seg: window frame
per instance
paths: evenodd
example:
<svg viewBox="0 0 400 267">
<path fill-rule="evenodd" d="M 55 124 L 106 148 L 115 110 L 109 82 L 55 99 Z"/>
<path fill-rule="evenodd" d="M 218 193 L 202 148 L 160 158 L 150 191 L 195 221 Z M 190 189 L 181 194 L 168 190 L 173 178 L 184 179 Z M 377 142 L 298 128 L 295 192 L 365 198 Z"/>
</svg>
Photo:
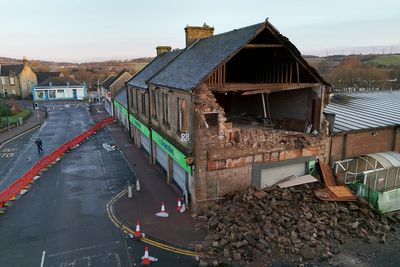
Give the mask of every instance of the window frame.
<svg viewBox="0 0 400 267">
<path fill-rule="evenodd" d="M 162 93 L 162 97 L 163 111 L 163 123 L 165 124 L 169 124 L 169 104 L 168 106 L 169 94 L 167 93 Z"/>
<path fill-rule="evenodd" d="M 146 92 L 141 92 L 141 114 L 145 116 L 147 115 L 146 104 Z"/>
<path fill-rule="evenodd" d="M 151 115 L 153 119 L 157 120 L 157 96 L 156 89 L 150 90 L 150 102 L 151 104 L 150 109 Z"/>
</svg>

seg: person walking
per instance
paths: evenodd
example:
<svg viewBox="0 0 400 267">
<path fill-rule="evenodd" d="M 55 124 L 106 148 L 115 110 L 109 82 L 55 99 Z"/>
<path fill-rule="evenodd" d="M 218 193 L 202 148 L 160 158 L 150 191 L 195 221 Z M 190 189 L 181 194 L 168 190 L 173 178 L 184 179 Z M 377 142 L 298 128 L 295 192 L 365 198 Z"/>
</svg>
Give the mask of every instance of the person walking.
<svg viewBox="0 0 400 267">
<path fill-rule="evenodd" d="M 35 141 L 36 146 L 37 144 L 38 153 L 41 154 L 39 153 L 43 152 L 42 144 L 43 146 L 43 144 L 40 138 L 36 138 L 38 139 Z"/>
</svg>

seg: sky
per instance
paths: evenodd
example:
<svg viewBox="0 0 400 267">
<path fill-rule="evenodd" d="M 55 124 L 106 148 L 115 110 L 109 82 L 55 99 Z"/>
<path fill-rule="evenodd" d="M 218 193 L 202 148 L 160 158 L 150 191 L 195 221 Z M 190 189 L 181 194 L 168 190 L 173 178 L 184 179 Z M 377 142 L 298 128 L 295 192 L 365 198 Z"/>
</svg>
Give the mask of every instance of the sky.
<svg viewBox="0 0 400 267">
<path fill-rule="evenodd" d="M 184 48 L 185 44 L 184 26 L 200 26 L 205 23 L 215 27 L 215 34 L 221 33 L 261 22 L 267 18 L 281 33 L 289 38 L 303 54 L 312 54 L 322 56 L 343 53 L 377 53 L 400 52 L 400 0 L 337 0 L 333 1 L 315 0 L 282 0 L 278 1 L 262 0 L 204 0 L 198 1 L 180 0 L 15 0 L 0 0 L 1 13 L 0 42 L 0 56 L 18 58 L 26 56 L 30 59 L 77 62 L 98 61 L 116 59 L 120 60 L 155 56 L 155 47 L 159 45 L 168 45 L 174 48 Z"/>
</svg>

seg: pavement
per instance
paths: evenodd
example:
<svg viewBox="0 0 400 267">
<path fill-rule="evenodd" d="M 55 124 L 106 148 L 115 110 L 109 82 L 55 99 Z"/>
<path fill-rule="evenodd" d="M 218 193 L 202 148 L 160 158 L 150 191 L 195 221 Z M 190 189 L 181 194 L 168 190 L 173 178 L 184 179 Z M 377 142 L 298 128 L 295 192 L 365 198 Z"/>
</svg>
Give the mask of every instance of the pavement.
<svg viewBox="0 0 400 267">
<path fill-rule="evenodd" d="M 31 115 L 27 118 L 25 120 L 21 126 L 17 126 L 5 131 L 1 132 L 0 133 L 0 147 L 2 146 L 1 145 L 15 137 L 25 133 L 30 130 L 34 129 L 40 126 L 44 121 L 44 112 L 40 111 L 33 111 Z"/>
<path fill-rule="evenodd" d="M 195 243 L 204 240 L 205 232 L 195 227 L 196 222 L 191 216 L 190 209 L 183 213 L 176 212 L 177 200 L 181 196 L 173 185 L 166 183 L 166 176 L 162 170 L 158 165 L 151 165 L 148 158 L 142 149 L 135 146 L 129 138 L 128 134 L 118 122 L 115 123 L 107 125 L 107 129 L 123 153 L 133 172 L 140 182 L 140 192 L 133 190 L 134 193 L 132 198 L 128 198 L 127 193 L 116 199 L 113 205 L 114 212 L 117 218 L 123 225 L 128 226 L 131 230 L 135 230 L 137 220 L 139 220 L 141 231 L 145 233 L 146 237 L 150 238 L 164 244 L 181 249 L 192 250 Z M 164 202 L 166 210 L 169 214 L 169 218 L 162 218 L 154 215 L 161 210 L 161 202 Z M 95 120 L 99 120 L 108 114 L 100 107 L 94 110 L 100 111 L 94 116 Z"/>
</svg>

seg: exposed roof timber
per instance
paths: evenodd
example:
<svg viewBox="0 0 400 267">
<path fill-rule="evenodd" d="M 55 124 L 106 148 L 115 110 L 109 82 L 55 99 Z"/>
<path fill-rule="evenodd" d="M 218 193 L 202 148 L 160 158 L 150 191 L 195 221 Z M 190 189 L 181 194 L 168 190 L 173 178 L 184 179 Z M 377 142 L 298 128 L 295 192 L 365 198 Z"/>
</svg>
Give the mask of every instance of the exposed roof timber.
<svg viewBox="0 0 400 267">
<path fill-rule="evenodd" d="M 294 90 L 301 89 L 313 88 L 321 86 L 321 84 L 319 83 L 300 83 L 298 84 L 274 84 L 270 87 L 272 88 L 265 88 L 260 90 L 248 91 L 241 94 L 244 95 L 251 95 L 263 93 L 267 93 L 268 94 L 273 92 L 282 91 Z"/>
<path fill-rule="evenodd" d="M 308 72 L 309 72 L 312 77 L 318 81 L 323 82 L 323 80 L 322 80 L 309 70 L 309 67 L 307 63 L 301 56 L 302 55 L 298 56 L 286 45 L 285 45 L 280 36 L 278 36 L 279 32 L 272 24 L 268 23 L 267 22 L 266 27 L 281 43 L 282 43 L 283 47 L 287 48 L 287 50 L 292 57 L 301 64 L 302 67 Z"/>
<path fill-rule="evenodd" d="M 266 83 L 262 84 L 237 83 L 226 83 L 223 88 L 219 88 L 211 87 L 210 89 L 215 92 L 243 91 L 242 95 L 249 95 L 261 93 L 269 93 L 277 91 L 283 91 L 301 89 L 318 87 L 322 84 L 318 83 L 307 83 L 291 84 L 287 83 L 275 84 Z"/>
<path fill-rule="evenodd" d="M 224 65 L 243 49 L 243 46 L 242 46 L 238 48 L 238 49 L 219 64 L 207 75 L 201 80 L 201 84 L 202 83 L 212 76 L 214 72 L 218 69 L 223 65 Z M 257 29 L 255 34 L 254 35 L 248 42 L 248 43 L 250 42 L 263 31 L 266 27 L 266 22 L 265 22 Z"/>
<path fill-rule="evenodd" d="M 280 48 L 285 47 L 281 44 L 247 44 L 242 47 L 246 49 L 263 48 Z"/>
</svg>

